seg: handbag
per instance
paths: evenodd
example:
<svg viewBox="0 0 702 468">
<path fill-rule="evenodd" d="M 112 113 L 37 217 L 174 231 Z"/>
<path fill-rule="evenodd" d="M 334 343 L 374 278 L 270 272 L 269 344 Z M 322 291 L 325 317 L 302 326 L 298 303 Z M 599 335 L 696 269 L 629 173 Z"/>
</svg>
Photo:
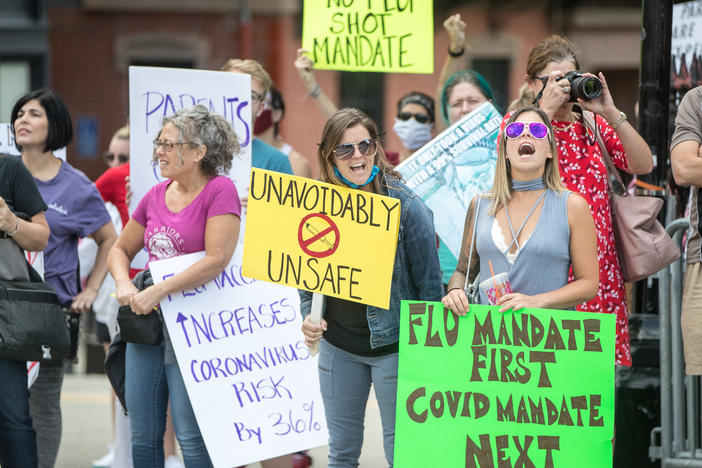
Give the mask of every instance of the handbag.
<svg viewBox="0 0 702 468">
<path fill-rule="evenodd" d="M 464 287 L 464 290 L 470 304 L 480 304 L 479 289 L 479 273 L 475 278 L 472 283 L 469 283 L 470 266 L 472 262 L 472 256 L 475 242 L 477 222 L 479 211 L 479 206 L 482 195 L 480 193 L 476 199 L 475 214 L 473 225 L 468 262 L 468 270 L 466 273 L 466 279 Z"/>
<path fill-rule="evenodd" d="M 0 279 L 8 281 L 26 281 L 30 278 L 23 250 L 16 242 L 3 231 L 0 231 L 0 260 Z M 20 213 L 16 213 L 17 216 L 24 218 Z"/>
<path fill-rule="evenodd" d="M 117 318 L 121 339 L 127 342 L 150 345 L 159 345 L 163 339 L 163 334 L 162 321 L 159 308 L 151 313 L 146 315 L 138 315 L 134 313 L 129 305 L 119 306 Z M 149 270 L 144 270 L 135 276 L 132 281 L 140 292 L 141 291 L 152 285 L 153 281 Z"/>
<path fill-rule="evenodd" d="M 109 346 L 104 365 L 105 373 L 126 414 L 125 380 L 126 343 L 121 337 L 118 331 L 114 336 Z"/>
<path fill-rule="evenodd" d="M 10 281 L 0 280 L 0 357 L 12 360 L 24 361 L 55 362 L 68 357 L 70 350 L 70 336 L 63 309 L 59 303 L 58 296 L 51 286 L 42 281 L 40 276 L 28 263 L 22 254 L 23 260 L 28 269 L 29 277 L 27 281 Z"/>
<path fill-rule="evenodd" d="M 612 177 L 621 187 L 625 187 L 600 134 L 596 128 L 594 114 L 583 110 L 583 120 L 586 126 L 595 136 L 608 172 L 608 186 L 615 239 L 624 281 L 630 282 L 638 281 L 666 267 L 678 259 L 682 253 L 657 218 L 663 204 L 663 200 L 653 197 L 631 195 L 624 189 L 621 194 L 615 191 Z"/>
</svg>

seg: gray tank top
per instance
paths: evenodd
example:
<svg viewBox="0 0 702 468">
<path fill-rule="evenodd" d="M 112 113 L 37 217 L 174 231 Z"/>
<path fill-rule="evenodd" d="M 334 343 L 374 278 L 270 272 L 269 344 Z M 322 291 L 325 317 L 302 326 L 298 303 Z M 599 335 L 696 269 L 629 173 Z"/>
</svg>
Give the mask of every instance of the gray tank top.
<svg viewBox="0 0 702 468">
<path fill-rule="evenodd" d="M 534 231 L 521 249 L 514 263 L 510 264 L 493 241 L 491 233 L 494 217 L 488 213 L 491 204 L 490 200 L 483 198 L 478 209 L 478 217 L 475 242 L 480 259 L 480 267 L 479 282 L 491 277 L 489 262 L 490 260 L 495 274 L 507 272 L 513 292 L 531 295 L 552 291 L 560 288 L 567 284 L 571 262 L 570 255 L 570 232 L 567 211 L 567 201 L 570 191 L 557 193 L 547 188 L 539 219 Z M 488 304 L 488 301 L 481 290 L 480 299 L 482 304 Z"/>
</svg>

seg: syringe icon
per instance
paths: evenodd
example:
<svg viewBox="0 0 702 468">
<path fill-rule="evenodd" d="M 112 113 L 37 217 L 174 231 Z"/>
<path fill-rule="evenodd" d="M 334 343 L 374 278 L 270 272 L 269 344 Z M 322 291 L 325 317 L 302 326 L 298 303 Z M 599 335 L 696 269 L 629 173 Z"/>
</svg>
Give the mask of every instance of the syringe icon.
<svg viewBox="0 0 702 468">
<path fill-rule="evenodd" d="M 314 235 L 318 235 L 319 231 L 308 223 L 305 223 L 305 227 L 308 231 Z M 325 244 L 330 250 L 334 248 L 334 244 L 333 246 L 325 237 L 320 238 L 322 239 L 318 239 Z"/>
</svg>

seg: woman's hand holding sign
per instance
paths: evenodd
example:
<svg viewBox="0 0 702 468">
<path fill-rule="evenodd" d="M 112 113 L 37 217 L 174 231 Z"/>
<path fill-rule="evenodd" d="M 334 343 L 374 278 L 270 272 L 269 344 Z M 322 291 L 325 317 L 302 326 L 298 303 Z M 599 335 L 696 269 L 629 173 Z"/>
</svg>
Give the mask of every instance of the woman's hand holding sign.
<svg viewBox="0 0 702 468">
<path fill-rule="evenodd" d="M 327 330 L 327 323 L 322 317 L 317 325 L 312 320 L 311 314 L 304 318 L 302 326 L 302 331 L 305 337 L 305 344 L 310 347 L 318 343 L 322 336 L 323 332 Z"/>
<path fill-rule="evenodd" d="M 459 316 L 464 316 L 470 311 L 470 305 L 467 296 L 463 289 L 459 287 L 450 289 L 447 294 L 443 297 L 442 302 L 444 306 L 452 311 Z"/>
</svg>

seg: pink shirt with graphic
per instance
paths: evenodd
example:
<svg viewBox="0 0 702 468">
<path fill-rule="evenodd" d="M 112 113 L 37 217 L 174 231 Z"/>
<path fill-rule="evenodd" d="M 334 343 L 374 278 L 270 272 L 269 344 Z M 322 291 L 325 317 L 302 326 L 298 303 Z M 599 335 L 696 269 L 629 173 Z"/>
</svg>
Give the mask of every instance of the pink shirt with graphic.
<svg viewBox="0 0 702 468">
<path fill-rule="evenodd" d="M 139 203 L 132 216 L 135 221 L 145 227 L 144 245 L 149 255 L 149 261 L 168 258 L 205 250 L 205 227 L 208 218 L 230 213 L 240 217 L 241 205 L 235 185 L 228 177 L 217 176 L 209 180 L 198 196 L 188 205 L 176 214 L 167 208 L 165 201 L 165 192 L 171 181 L 161 183 L 151 188 Z"/>
</svg>

